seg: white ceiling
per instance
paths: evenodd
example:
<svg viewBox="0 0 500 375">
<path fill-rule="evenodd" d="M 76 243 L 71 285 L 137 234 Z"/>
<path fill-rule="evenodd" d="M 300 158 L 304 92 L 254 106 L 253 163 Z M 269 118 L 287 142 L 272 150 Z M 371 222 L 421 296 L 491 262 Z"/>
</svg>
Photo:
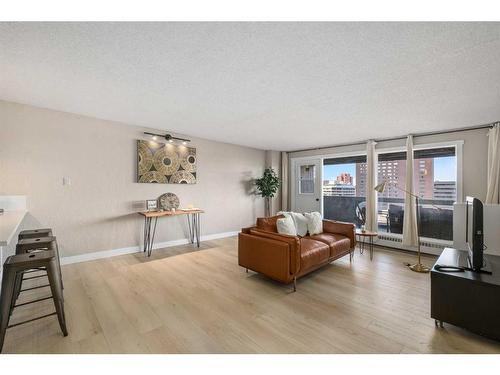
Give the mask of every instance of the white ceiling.
<svg viewBox="0 0 500 375">
<path fill-rule="evenodd" d="M 500 23 L 0 23 L 0 99 L 33 105 L 226 142 L 264 149 L 294 150 L 404 134 L 462 127 L 500 120 Z"/>
</svg>

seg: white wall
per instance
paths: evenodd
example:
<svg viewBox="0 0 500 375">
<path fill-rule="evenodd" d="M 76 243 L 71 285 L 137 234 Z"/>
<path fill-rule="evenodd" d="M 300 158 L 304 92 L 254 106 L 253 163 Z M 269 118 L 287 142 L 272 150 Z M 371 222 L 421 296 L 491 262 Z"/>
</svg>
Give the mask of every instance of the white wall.
<svg viewBox="0 0 500 375">
<path fill-rule="evenodd" d="M 143 210 L 145 199 L 155 199 L 164 192 L 172 192 L 178 195 L 182 206 L 191 204 L 206 210 L 202 222 L 202 235 L 236 231 L 255 222 L 256 216 L 263 216 L 264 206 L 263 199 L 252 194 L 252 180 L 262 174 L 265 164 L 265 151 L 195 138 L 191 137 L 191 146 L 197 148 L 198 183 L 193 185 L 151 184 L 136 184 L 136 140 L 143 138 L 143 128 L 77 115 L 8 102 L 0 101 L 0 195 L 27 195 L 30 222 L 41 227 L 52 227 L 58 239 L 62 255 L 67 256 L 134 246 L 141 244 L 142 221 L 135 211 Z M 163 242 L 185 238 L 187 229 L 184 217 L 161 219 L 157 232 L 157 240 Z M 71 178 L 71 186 L 62 186 L 63 175 Z"/>
<path fill-rule="evenodd" d="M 280 178 L 281 176 L 281 153 L 278 151 L 266 150 L 266 168 L 272 168 Z M 271 205 L 270 210 L 272 215 L 276 214 L 277 212 L 281 210 L 281 189 L 279 189 L 276 195 L 271 200 Z"/>
</svg>

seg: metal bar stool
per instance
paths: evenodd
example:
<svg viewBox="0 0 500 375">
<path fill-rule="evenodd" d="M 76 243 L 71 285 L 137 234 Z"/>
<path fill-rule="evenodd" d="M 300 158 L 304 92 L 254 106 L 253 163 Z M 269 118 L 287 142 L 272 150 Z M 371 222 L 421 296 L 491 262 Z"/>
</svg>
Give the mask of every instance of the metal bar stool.
<svg viewBox="0 0 500 375">
<path fill-rule="evenodd" d="M 52 236 L 52 229 L 48 228 L 42 228 L 44 229 L 25 230 L 21 231 L 18 235 L 18 240 L 28 239 L 32 238 L 36 238 L 47 237 Z M 21 282 L 22 284 L 22 280 L 26 280 L 38 278 L 47 276 L 44 274 L 40 275 L 33 276 L 26 278 L 25 279 L 24 274 Z M 40 270 L 35 269 L 25 272 L 26 273 L 37 272 L 42 270 Z M 17 255 L 17 250 L 16 253 Z M 17 299 L 17 294 L 16 297 Z"/>
<path fill-rule="evenodd" d="M 21 231 L 18 236 L 18 240 L 33 238 L 37 238 L 46 237 L 52 236 L 52 230 L 49 228 L 43 228 L 45 229 L 25 230 Z"/>
<path fill-rule="evenodd" d="M 48 250 L 9 256 L 6 260 L 3 266 L 3 272 L 0 299 L 0 353 L 3 346 L 6 330 L 12 327 L 57 314 L 60 327 L 64 336 L 68 335 L 65 321 L 64 306 L 60 276 L 57 260 L 57 253 L 53 250 Z M 49 282 L 50 283 L 36 288 L 50 287 L 51 291 L 51 296 L 16 305 L 14 299 L 17 275 L 32 269 L 46 269 Z M 55 312 L 37 317 L 11 325 L 9 325 L 10 315 L 15 308 L 44 300 L 52 297 L 54 304 Z M 20 291 L 21 292 L 32 289 L 31 287 Z"/>
<path fill-rule="evenodd" d="M 38 237 L 21 239 L 16 246 L 16 255 L 35 252 L 36 251 L 54 251 L 56 256 L 56 262 L 60 277 L 61 288 L 64 289 L 62 278 L 62 273 L 60 265 L 60 262 L 56 237 L 52 236 L 48 236 L 46 237 Z M 15 288 L 15 292 L 13 296 L 15 302 L 18 298 L 22 285 L 23 280 L 32 279 L 42 277 L 46 275 L 39 275 L 28 278 L 24 278 L 24 274 L 44 270 L 42 269 L 34 269 L 19 273 L 16 277 Z M 33 232 L 35 231 L 25 231 L 27 232 Z M 28 236 L 32 234 L 28 233 Z"/>
</svg>

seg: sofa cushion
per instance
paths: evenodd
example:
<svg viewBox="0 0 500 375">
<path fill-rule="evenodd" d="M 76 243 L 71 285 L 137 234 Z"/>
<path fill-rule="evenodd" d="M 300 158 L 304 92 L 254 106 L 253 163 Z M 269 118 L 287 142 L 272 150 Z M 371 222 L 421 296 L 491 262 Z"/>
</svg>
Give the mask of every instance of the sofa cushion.
<svg viewBox="0 0 500 375">
<path fill-rule="evenodd" d="M 277 226 L 277 220 L 285 217 L 282 215 L 276 215 L 276 216 L 257 218 L 256 226 L 259 229 L 270 232 L 278 233 Z"/>
<path fill-rule="evenodd" d="M 281 211 L 277 213 L 279 214 L 286 215 L 290 215 L 294 221 L 295 226 L 297 234 L 297 235 L 302 237 L 307 235 L 308 228 L 307 227 L 307 218 L 301 213 L 293 212 Z"/>
<path fill-rule="evenodd" d="M 322 242 L 313 240 L 308 237 L 300 238 L 301 252 L 301 270 L 306 270 L 315 266 L 319 264 L 327 262 L 329 258 L 330 253 L 330 249 L 328 245 Z"/>
<path fill-rule="evenodd" d="M 304 215 L 307 219 L 307 226 L 309 234 L 312 235 L 319 234 L 323 232 L 323 223 L 321 213 L 317 212 L 313 212 L 309 213 L 304 213 Z"/>
<path fill-rule="evenodd" d="M 295 225 L 293 220 L 291 216 L 287 214 L 284 218 L 281 218 L 277 220 L 277 227 L 278 233 L 283 234 L 295 236 L 297 235 Z"/>
<path fill-rule="evenodd" d="M 334 257 L 342 253 L 348 252 L 351 246 L 351 242 L 349 238 L 343 235 L 337 234 L 328 233 L 324 232 L 324 233 L 314 235 L 309 237 L 309 238 L 323 243 L 328 245 L 330 249 L 330 257 Z"/>
</svg>

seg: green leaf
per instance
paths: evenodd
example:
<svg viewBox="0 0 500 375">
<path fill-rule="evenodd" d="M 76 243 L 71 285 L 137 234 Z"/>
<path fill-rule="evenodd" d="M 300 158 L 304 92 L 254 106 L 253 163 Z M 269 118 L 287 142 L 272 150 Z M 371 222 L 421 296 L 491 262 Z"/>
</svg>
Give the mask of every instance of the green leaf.
<svg viewBox="0 0 500 375">
<path fill-rule="evenodd" d="M 263 197 L 274 197 L 279 189 L 281 183 L 280 179 L 272 168 L 266 168 L 262 177 L 255 180 L 255 184 L 257 188 L 258 193 Z"/>
</svg>

